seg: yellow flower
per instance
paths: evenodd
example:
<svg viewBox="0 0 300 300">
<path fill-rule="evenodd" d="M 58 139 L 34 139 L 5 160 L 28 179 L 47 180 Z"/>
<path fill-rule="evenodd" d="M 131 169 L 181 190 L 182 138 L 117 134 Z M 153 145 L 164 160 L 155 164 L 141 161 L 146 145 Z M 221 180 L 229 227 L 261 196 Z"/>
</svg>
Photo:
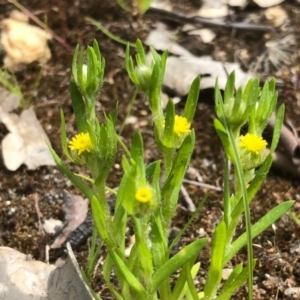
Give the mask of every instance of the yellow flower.
<svg viewBox="0 0 300 300">
<path fill-rule="evenodd" d="M 90 137 L 88 133 L 80 133 L 76 135 L 75 135 L 69 143 L 69 148 L 72 150 L 76 150 L 78 151 L 78 155 L 82 155 L 80 154 L 85 151 L 90 152 L 92 147 L 91 141 Z"/>
<path fill-rule="evenodd" d="M 139 188 L 136 192 L 135 197 L 137 201 L 144 203 L 146 203 L 152 200 L 152 193 L 150 188 L 149 187 L 145 187 L 143 188 Z"/>
<path fill-rule="evenodd" d="M 263 138 L 254 134 L 248 133 L 244 136 L 240 136 L 240 142 L 239 146 L 246 149 L 251 152 L 255 153 L 257 156 L 259 153 L 259 152 L 265 149 L 267 145 L 267 143 Z"/>
<path fill-rule="evenodd" d="M 175 115 L 174 125 L 174 129 L 173 129 L 175 134 L 179 136 L 184 135 L 182 134 L 189 133 L 191 131 L 190 128 L 191 125 L 186 118 L 178 115 Z"/>
</svg>

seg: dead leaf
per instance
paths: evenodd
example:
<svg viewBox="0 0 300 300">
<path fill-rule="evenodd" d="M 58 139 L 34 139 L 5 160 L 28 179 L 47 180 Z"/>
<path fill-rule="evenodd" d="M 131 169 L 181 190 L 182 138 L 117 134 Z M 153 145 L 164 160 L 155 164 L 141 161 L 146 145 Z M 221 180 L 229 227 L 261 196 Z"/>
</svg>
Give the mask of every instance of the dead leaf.
<svg viewBox="0 0 300 300">
<path fill-rule="evenodd" d="M 2 121 L 10 132 L 2 141 L 2 153 L 5 166 L 11 171 L 15 171 L 17 169 L 23 164 L 27 165 L 28 169 L 33 170 L 42 165 L 56 165 L 46 143 L 48 138 L 37 118 L 33 109 L 31 108 L 23 111 L 20 116 L 13 113 L 2 113 Z"/>
<path fill-rule="evenodd" d="M 51 246 L 52 249 L 60 248 L 64 246 L 65 243 L 71 239 L 73 239 L 72 242 L 76 244 L 76 239 L 80 239 L 84 236 L 84 231 L 80 229 L 79 236 L 77 231 L 77 237 L 75 231 L 82 225 L 87 226 L 88 234 L 87 238 L 90 236 L 90 232 L 92 229 L 92 224 L 88 224 L 84 225 L 84 221 L 87 219 L 88 213 L 88 200 L 83 198 L 78 195 L 74 195 L 65 190 L 63 191 L 64 201 L 64 210 L 66 214 L 65 217 L 65 223 L 61 231 L 56 234 L 58 234 Z M 75 239 L 73 238 L 75 233 Z M 82 241 L 80 240 L 80 244 Z"/>
</svg>

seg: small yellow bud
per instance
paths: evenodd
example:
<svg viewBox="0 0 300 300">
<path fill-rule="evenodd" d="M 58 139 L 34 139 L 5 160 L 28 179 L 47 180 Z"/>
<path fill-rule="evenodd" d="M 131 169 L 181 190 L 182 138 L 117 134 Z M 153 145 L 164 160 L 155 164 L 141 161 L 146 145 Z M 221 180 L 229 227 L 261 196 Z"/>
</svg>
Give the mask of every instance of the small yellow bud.
<svg viewBox="0 0 300 300">
<path fill-rule="evenodd" d="M 75 150 L 78 151 L 78 155 L 82 155 L 80 154 L 85 151 L 90 152 L 91 152 L 92 146 L 91 140 L 89 134 L 87 133 L 79 133 L 73 137 L 69 143 L 69 147 L 71 150 Z"/>
<path fill-rule="evenodd" d="M 142 187 L 144 188 L 139 188 L 136 192 L 135 197 L 137 201 L 144 203 L 146 203 L 152 200 L 152 193 L 150 188 L 148 187 Z"/>
<path fill-rule="evenodd" d="M 261 137 L 254 134 L 248 133 L 244 136 L 240 136 L 240 142 L 239 146 L 242 148 L 244 148 L 250 152 L 252 152 L 256 154 L 257 155 L 263 150 L 266 148 L 267 144 L 267 142 Z"/>
<path fill-rule="evenodd" d="M 190 128 L 191 125 L 186 118 L 178 115 L 175 115 L 174 126 L 174 132 L 177 136 L 181 136 L 185 134 L 190 132 L 191 131 Z"/>
</svg>

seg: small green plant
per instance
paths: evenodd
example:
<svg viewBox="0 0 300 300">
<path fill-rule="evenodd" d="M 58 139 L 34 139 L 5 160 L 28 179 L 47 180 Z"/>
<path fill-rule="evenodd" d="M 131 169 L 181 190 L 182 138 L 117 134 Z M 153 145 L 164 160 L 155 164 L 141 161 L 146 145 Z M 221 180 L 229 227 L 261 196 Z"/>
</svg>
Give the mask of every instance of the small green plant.
<svg viewBox="0 0 300 300">
<path fill-rule="evenodd" d="M 250 80 L 245 89 L 234 92 L 234 73 L 230 74 L 223 98 L 216 83 L 215 94 L 217 118 L 214 123 L 217 132 L 224 146 L 226 157 L 224 172 L 224 210 L 223 217 L 215 230 L 211 247 L 211 259 L 206 284 L 198 291 L 193 281 L 200 267 L 197 257 L 207 242 L 206 238 L 197 239 L 184 247 L 174 256 L 170 255 L 174 246 L 201 210 L 203 204 L 207 197 L 201 200 L 195 212 L 170 245 L 169 240 L 170 225 L 176 210 L 181 185 L 191 158 L 195 143 L 195 133 L 191 126 L 199 97 L 200 77 L 193 81 L 182 115 L 177 114 L 174 104 L 170 99 L 164 112 L 161 106 L 160 92 L 162 87 L 167 55 L 165 51 L 160 57 L 155 50 L 151 49 L 153 59 L 151 63 L 147 61 L 142 43 L 138 40 L 136 44 L 137 53 L 134 59 L 129 55 L 129 44 L 126 51 L 126 69 L 131 80 L 145 95 L 148 100 L 153 122 L 153 129 L 156 144 L 161 154 L 161 158 L 149 164 L 145 164 L 143 140 L 140 132 L 134 133 L 130 150 L 123 144 L 115 129 L 116 113 L 103 114 L 105 121 L 100 123 L 95 114 L 95 103 L 102 85 L 105 64 L 96 41 L 87 48 L 86 55 L 77 46 L 72 63 L 72 77 L 70 81 L 71 98 L 79 133 L 68 142 L 63 112 L 61 113 L 62 131 L 61 139 L 64 153 L 71 162 L 86 167 L 91 173 L 89 180 L 73 173 L 55 152 L 51 150 L 58 165 L 65 174 L 83 193 L 90 201 L 96 231 L 107 250 L 102 272 L 108 288 L 116 299 L 159 299 L 163 300 L 192 299 L 230 299 L 231 295 L 248 279 L 249 299 L 252 299 L 253 268 L 255 263 L 252 253 L 252 239 L 273 223 L 292 206 L 293 201 L 287 201 L 274 208 L 253 225 L 251 225 L 249 205 L 267 175 L 278 140 L 284 112 L 283 105 L 278 109 L 273 138 L 269 152 L 266 148 L 267 143 L 262 139 L 261 134 L 275 108 L 277 97 L 274 80 L 268 81 L 260 91 L 258 79 Z M 123 148 L 125 153 L 122 158 L 123 175 L 116 196 L 116 200 L 113 217 L 110 213 L 105 193 L 107 177 L 115 161 L 118 142 Z M 221 271 L 245 244 L 248 249 L 248 261 L 246 265 L 238 264 L 227 280 L 221 285 Z M 136 241 L 128 257 L 125 256 L 125 232 L 129 220 L 132 224 Z M 239 237 L 235 237 L 235 230 L 244 212 L 247 231 Z M 87 278 L 91 278 L 92 266 L 99 249 L 94 242 L 88 266 Z M 241 127 L 248 124 L 248 133 L 241 136 Z M 232 173 L 234 177 L 234 188 L 230 189 L 229 180 Z M 172 275 L 176 272 L 180 273 L 176 280 Z"/>
</svg>

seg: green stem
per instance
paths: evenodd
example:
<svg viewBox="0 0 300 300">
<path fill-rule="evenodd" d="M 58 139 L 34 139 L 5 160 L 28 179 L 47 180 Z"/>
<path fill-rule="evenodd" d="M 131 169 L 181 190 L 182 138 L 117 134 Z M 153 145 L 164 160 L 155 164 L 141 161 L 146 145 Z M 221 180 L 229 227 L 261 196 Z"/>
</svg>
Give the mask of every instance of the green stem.
<svg viewBox="0 0 300 300">
<path fill-rule="evenodd" d="M 163 150 L 164 166 L 164 179 L 166 180 L 169 176 L 170 173 L 172 169 L 173 161 L 173 156 L 174 150 L 172 149 L 166 148 Z"/>
<path fill-rule="evenodd" d="M 119 135 L 117 135 L 117 139 L 119 143 L 127 155 L 129 159 L 131 158 L 131 154 L 127 147 L 126 146 L 121 139 Z"/>
<path fill-rule="evenodd" d="M 137 88 L 135 88 L 135 89 L 129 103 L 127 112 L 124 120 L 119 131 L 118 135 L 120 136 L 124 128 L 126 121 L 132 110 L 133 105 L 136 99 L 136 97 L 138 93 L 139 89 Z"/>
<path fill-rule="evenodd" d="M 136 45 L 120 38 L 113 34 L 98 22 L 95 20 L 89 17 L 86 17 L 87 22 L 88 21 L 99 29 L 102 33 L 106 35 L 111 39 L 118 43 L 122 44 L 126 46 L 127 44 L 134 48 L 136 48 Z"/>
<path fill-rule="evenodd" d="M 235 164 L 236 162 L 235 168 L 240 188 L 241 188 L 242 198 L 244 206 L 245 220 L 246 227 L 247 243 L 248 273 L 249 273 L 248 286 L 248 299 L 251 300 L 253 299 L 253 253 L 252 242 L 251 225 L 250 212 L 249 208 L 247 192 L 246 188 L 246 184 L 238 152 L 236 146 L 232 131 L 228 125 L 227 130 L 229 139 L 234 153 L 235 159 Z"/>
<path fill-rule="evenodd" d="M 230 223 L 231 207 L 230 197 L 229 186 L 230 168 L 230 163 L 228 158 L 227 155 L 225 159 L 224 178 L 224 193 L 223 191 L 224 197 L 224 221 L 226 225 L 227 229 L 228 228 Z"/>
</svg>

